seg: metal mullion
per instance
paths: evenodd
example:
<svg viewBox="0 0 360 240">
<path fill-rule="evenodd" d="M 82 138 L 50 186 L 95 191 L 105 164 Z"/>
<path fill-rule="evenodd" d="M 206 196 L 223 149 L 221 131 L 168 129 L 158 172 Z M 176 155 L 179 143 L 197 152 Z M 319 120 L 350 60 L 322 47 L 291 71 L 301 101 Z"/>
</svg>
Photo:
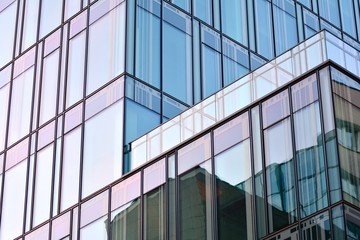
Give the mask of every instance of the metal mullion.
<svg viewBox="0 0 360 240">
<path fill-rule="evenodd" d="M 107 221 L 108 223 L 106 229 L 107 227 L 107 239 L 112 239 L 111 236 L 111 231 L 110 233 L 111 227 L 111 205 L 112 191 L 112 187 L 109 187 L 107 191 L 108 191 L 107 198 L 108 196 L 108 204 Z"/>
<path fill-rule="evenodd" d="M 62 141 L 60 152 L 59 179 L 58 199 L 59 199 L 57 208 L 57 212 L 60 213 L 61 209 L 61 200 L 62 190 L 61 192 L 62 186 L 63 164 L 63 160 L 64 142 L 65 123 L 66 117 L 65 119 L 66 113 L 65 111 L 66 107 L 66 97 L 67 81 L 67 77 L 64 77 L 64 88 L 63 95 L 64 93 L 63 102 L 63 108 L 62 108 L 65 113 L 61 116 L 63 116 L 61 133 Z M 69 45 L 70 41 L 67 36 L 67 45 L 65 61 L 65 75 L 67 75 L 68 65 Z M 69 32 L 70 24 L 64 25 L 68 28 L 68 32 Z M 63 36 L 62 39 L 63 41 Z M 80 126 L 81 128 L 81 123 Z"/>
<path fill-rule="evenodd" d="M 294 221 L 297 222 L 298 226 L 298 231 L 300 239 L 302 239 L 301 234 L 302 236 L 302 233 L 300 229 L 301 224 L 300 203 L 300 196 L 298 182 L 297 163 L 296 150 L 295 129 L 294 117 L 292 99 L 292 90 L 290 86 L 289 85 L 288 91 L 289 99 L 289 103 L 290 117 L 289 115 L 291 130 L 291 138 L 292 150 L 293 158 L 292 156 L 293 162 L 293 166 L 294 182 L 295 192 L 296 200 L 295 198 L 296 204 L 297 220 Z"/>
<path fill-rule="evenodd" d="M 144 168 L 140 170 L 140 233 L 138 233 L 138 235 L 140 234 L 140 238 L 141 240 L 145 240 L 144 237 L 144 228 L 145 230 L 144 223 L 144 207 L 145 209 L 144 202 L 144 198 L 145 198 L 143 193 L 144 189 L 144 185 L 143 181 L 144 177 Z"/>
<path fill-rule="evenodd" d="M 25 16 L 26 6 L 26 1 L 28 0 L 23 0 L 23 3 L 22 10 L 23 8 L 21 23 L 19 23 L 21 27 L 19 31 L 20 31 L 19 35 L 19 39 L 16 40 L 16 42 L 19 41 L 19 46 L 18 50 L 19 56 L 22 52 L 23 35 L 24 27 Z M 18 23 L 20 20 L 21 19 L 18 19 Z M 15 52 L 14 59 L 16 55 L 16 54 Z"/>
<path fill-rule="evenodd" d="M 73 238 L 72 233 L 73 233 L 72 229 L 73 231 L 73 212 L 74 208 L 69 210 L 70 216 L 70 220 L 69 225 L 70 223 L 69 230 L 69 240 L 72 240 Z"/>
<path fill-rule="evenodd" d="M 217 205 L 217 190 L 216 181 L 215 166 L 214 145 L 215 147 L 214 138 L 214 129 L 210 131 L 211 151 L 211 156 L 210 160 L 211 162 L 211 179 L 210 184 L 211 182 L 210 190 L 211 188 L 211 192 L 210 194 L 211 198 L 206 200 L 210 200 L 210 204 L 212 207 L 211 211 L 212 215 L 211 214 L 212 220 L 211 218 L 212 235 L 212 239 L 217 240 L 218 238 L 218 223 L 217 214 L 218 210 Z"/>
<path fill-rule="evenodd" d="M 262 165 L 263 185 L 263 190 L 264 198 L 263 202 L 265 210 L 265 223 L 267 223 L 265 226 L 265 237 L 269 232 L 269 218 L 268 207 L 269 209 L 267 197 L 268 196 L 267 191 L 267 179 L 266 166 L 265 151 L 264 132 L 263 123 L 262 104 L 258 104 L 259 108 L 260 132 L 260 136 L 261 148 L 263 152 L 263 154 L 261 154 Z"/>
<path fill-rule="evenodd" d="M 19 19 L 20 17 L 21 10 L 20 3 L 22 2 L 18 1 L 16 2 L 17 6 L 15 22 L 15 28 L 13 40 L 14 45 L 13 46 L 12 59 L 14 59 L 16 55 L 16 51 L 17 43 L 16 45 L 18 38 L 17 40 L 18 34 L 18 27 L 20 28 L 20 33 L 21 35 L 22 26 L 23 21 Z M 25 14 L 21 14 L 21 18 L 23 19 L 23 15 Z M 21 36 L 18 37 L 21 39 Z M 20 27 L 19 27 L 20 23 L 21 25 Z M 14 3 L 13 1 L 12 5 Z M 11 5 L 10 3 L 9 7 Z"/>
<path fill-rule="evenodd" d="M 252 207 L 251 209 L 253 218 L 252 219 L 252 225 L 253 237 L 254 239 L 258 239 L 257 223 L 256 200 L 256 195 L 255 174 L 255 168 L 254 147 L 254 142 L 252 118 L 252 112 L 251 110 L 255 108 L 249 108 L 248 112 L 249 132 L 250 147 L 250 151 L 251 171 L 251 176 L 252 180 L 251 181 L 252 191 L 250 195 L 252 199 L 251 198 Z"/>
<path fill-rule="evenodd" d="M 276 37 L 275 25 L 274 14 L 274 7 L 273 3 L 268 1 L 268 2 L 270 5 L 270 13 L 271 17 L 272 27 L 271 33 L 272 33 L 271 39 L 273 42 L 273 57 L 272 55 L 270 59 L 271 59 L 277 56 Z"/>
<path fill-rule="evenodd" d="M 169 201 L 170 197 L 169 196 L 170 191 L 169 190 L 170 187 L 169 182 L 169 157 L 173 156 L 173 154 L 168 154 L 165 158 L 165 185 L 164 189 L 165 195 L 164 193 L 165 207 L 165 212 L 164 217 L 165 217 L 164 221 L 165 225 L 165 234 L 164 239 L 169 240 L 170 238 L 170 230 L 169 232 L 170 226 L 169 221 L 170 217 L 170 213 L 169 208 L 170 210 Z"/>
<path fill-rule="evenodd" d="M 175 198 L 174 196 L 175 202 L 175 230 L 176 240 L 181 239 L 181 231 L 180 233 L 181 227 L 181 221 L 180 212 L 181 214 L 180 206 L 179 201 L 180 203 L 180 182 L 178 172 L 178 152 L 177 150 L 174 154 L 175 160 Z"/>
</svg>

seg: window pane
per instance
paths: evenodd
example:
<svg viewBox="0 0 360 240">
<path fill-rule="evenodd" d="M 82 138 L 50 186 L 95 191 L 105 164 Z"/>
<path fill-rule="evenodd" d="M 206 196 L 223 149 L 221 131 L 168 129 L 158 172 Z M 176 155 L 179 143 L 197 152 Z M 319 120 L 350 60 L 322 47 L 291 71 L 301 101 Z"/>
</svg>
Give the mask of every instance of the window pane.
<svg viewBox="0 0 360 240">
<path fill-rule="evenodd" d="M 63 157 L 62 169 L 61 200 L 61 204 L 60 211 L 64 210 L 78 202 L 79 183 L 80 165 L 81 143 L 81 126 L 80 128 L 75 129 L 69 133 L 64 136 Z"/>
<path fill-rule="evenodd" d="M 39 125 L 41 125 L 52 118 L 55 114 L 56 106 L 57 94 L 58 78 L 59 56 L 59 50 L 56 51 L 49 55 L 44 59 L 41 93 L 41 97 L 40 116 Z"/>
<path fill-rule="evenodd" d="M 68 71 L 67 81 L 66 100 L 66 107 L 70 106 L 81 99 L 83 96 L 84 73 L 85 55 L 85 39 L 86 35 L 85 31 L 70 40 L 69 45 Z"/>
<path fill-rule="evenodd" d="M 80 0 L 65 0 L 65 7 L 64 5 L 65 11 L 64 9 L 65 13 L 64 18 L 65 21 L 71 17 L 80 10 Z"/>
<path fill-rule="evenodd" d="M 279 55 L 294 46 L 297 42 L 297 31 L 295 10 L 295 6 L 293 0 L 275 0 L 273 6 L 275 34 L 276 51 L 276 55 Z"/>
<path fill-rule="evenodd" d="M 159 16 L 160 12 L 160 8 L 159 3 L 154 0 L 150 2 L 148 8 L 144 9 L 145 5 L 143 0 L 137 7 L 136 30 L 136 76 L 142 80 L 152 85 L 157 88 L 160 88 L 160 20 Z"/>
<path fill-rule="evenodd" d="M 39 1 L 41 0 L 35 0 L 31 1 L 25 1 L 24 19 L 22 43 L 22 49 L 24 50 L 36 42 L 37 33 L 38 25 L 38 19 Z"/>
<path fill-rule="evenodd" d="M 0 235 L 0 239 L 12 239 L 22 234 L 24 210 L 25 195 L 26 179 L 26 174 L 27 166 L 26 161 L 21 162 L 21 163 L 10 169 L 5 173 L 4 190 L 2 208 Z"/>
<path fill-rule="evenodd" d="M 256 34 L 257 52 L 268 59 L 272 59 L 274 55 L 273 45 L 272 26 L 271 3 L 266 0 L 259 0 L 255 2 L 255 20 Z"/>
<path fill-rule="evenodd" d="M 323 213 L 315 216 L 305 221 L 301 224 L 300 223 L 302 234 L 302 238 L 303 240 L 324 239 L 331 239 L 330 222 L 329 215 L 328 211 Z M 336 239 L 342 239 L 340 238 L 333 238 Z"/>
<path fill-rule="evenodd" d="M 41 8 L 40 29 L 40 38 L 44 37 L 46 35 L 60 25 L 61 21 L 62 13 L 62 6 L 63 0 L 42 0 L 41 3 Z"/>
<path fill-rule="evenodd" d="M 156 239 L 161 240 L 165 239 L 165 227 L 166 229 L 165 220 L 165 205 L 164 186 L 162 186 L 148 193 L 144 197 L 144 228 L 145 226 L 144 235 L 144 239 Z"/>
<path fill-rule="evenodd" d="M 250 140 L 247 139 L 215 157 L 215 168 L 217 191 L 222 193 L 218 195 L 217 205 L 218 203 L 218 217 L 219 239 L 253 239 L 252 230 L 252 196 L 251 160 L 250 153 Z"/>
<path fill-rule="evenodd" d="M 339 13 L 338 0 L 318 0 L 319 6 L 319 11 L 321 16 L 339 28 L 340 28 L 340 22 Z"/>
<path fill-rule="evenodd" d="M 36 163 L 35 189 L 34 193 L 33 218 L 33 227 L 41 223 L 46 220 L 50 217 L 50 205 L 51 193 L 52 177 L 53 155 L 53 144 L 52 144 L 38 152 Z"/>
<path fill-rule="evenodd" d="M 89 30 L 88 56 L 87 79 L 87 94 L 92 92 L 124 71 L 124 55 L 125 17 L 125 3 L 122 3 L 105 15 L 98 19 L 90 25 Z M 94 4 L 90 10 L 90 21 L 92 21 L 102 13 L 104 1 L 100 1 Z M 106 2 L 104 3 L 111 4 Z"/>
<path fill-rule="evenodd" d="M 214 93 L 221 88 L 221 67 L 220 69 L 221 61 L 221 54 L 213 49 L 205 45 L 203 45 L 202 52 L 203 66 L 202 71 L 203 69 L 203 98 L 205 98 L 209 96 Z"/>
<path fill-rule="evenodd" d="M 26 71 L 13 80 L 12 92 L 11 96 L 11 100 L 10 119 L 9 126 L 8 145 L 11 145 L 29 132 L 30 124 L 31 107 L 32 99 L 33 79 L 34 67 L 31 67 Z"/>
<path fill-rule="evenodd" d="M 211 162 L 208 161 L 203 164 L 197 166 L 192 170 L 180 177 L 179 188 L 180 186 L 180 221 L 180 231 L 181 239 L 211 239 L 213 229 L 211 225 L 212 214 L 211 199 Z"/>
<path fill-rule="evenodd" d="M 285 117 L 289 115 L 290 114 L 289 103 L 288 91 L 286 90 L 262 103 L 263 125 L 264 129 L 265 128 L 271 125 Z"/>
<path fill-rule="evenodd" d="M 356 38 L 356 34 L 355 17 L 354 12 L 353 1 L 343 1 L 339 0 L 341 12 L 342 22 L 343 31 L 344 31 L 355 38 Z"/>
<path fill-rule="evenodd" d="M 191 22 L 189 17 L 165 4 L 163 10 L 164 17 L 163 28 L 163 87 L 165 92 L 186 103 L 192 104 L 192 72 L 191 68 L 192 64 L 191 57 L 192 53 L 191 49 Z"/>
<path fill-rule="evenodd" d="M 295 141 L 296 143 L 296 155 L 298 179 L 299 195 L 300 197 L 299 202 L 301 206 L 301 217 L 307 216 L 315 212 L 320 210 L 328 205 L 327 192 L 324 161 L 322 135 L 319 108 L 319 103 L 316 102 L 304 108 L 294 114 Z"/>
<path fill-rule="evenodd" d="M 223 33 L 224 33 L 238 42 L 246 46 L 248 45 L 247 34 L 247 20 L 246 1 L 232 0 L 227 0 L 225 1 L 221 1 L 222 19 L 222 29 Z"/>
<path fill-rule="evenodd" d="M 4 34 L 0 37 L 0 53 L 1 51 L 0 60 L 0 68 L 4 65 L 12 60 L 14 43 L 15 29 L 16 24 L 17 2 L 19 1 L 14 1 L 13 3 L 0 12 L 0 32 Z"/>
<path fill-rule="evenodd" d="M 191 9 L 191 0 L 171 0 L 171 2 L 178 6 L 186 11 L 190 13 Z"/>
<path fill-rule="evenodd" d="M 280 229 L 292 223 L 296 220 L 296 201 L 294 185 L 294 175 L 293 162 L 291 138 L 290 119 L 288 118 L 264 131 L 265 153 L 266 166 L 267 184 L 267 190 L 269 222 L 269 231 L 272 232 Z"/>
<path fill-rule="evenodd" d="M 212 0 L 193 0 L 194 14 L 197 17 L 204 21 L 210 25 L 212 25 Z"/>
<path fill-rule="evenodd" d="M 123 101 L 119 101 L 109 107 L 88 120 L 86 121 L 85 125 L 84 148 L 83 176 L 82 189 L 82 196 L 83 198 L 117 179 L 121 176 L 122 168 L 122 139 L 123 135 L 122 131 L 123 123 Z"/>
<path fill-rule="evenodd" d="M 117 240 L 140 239 L 140 212 L 141 214 L 140 199 L 138 198 L 121 207 L 115 211 L 111 212 L 111 219 L 112 219 L 110 223 L 111 235 L 110 239 Z"/>
<path fill-rule="evenodd" d="M 0 114 L 0 151 L 2 151 L 4 149 L 5 145 L 5 138 L 7 122 L 8 111 L 9 93 L 10 84 L 7 84 L 7 85 L 1 88 L 0 89 L 0 101 L 3 107 L 2 114 Z"/>
</svg>

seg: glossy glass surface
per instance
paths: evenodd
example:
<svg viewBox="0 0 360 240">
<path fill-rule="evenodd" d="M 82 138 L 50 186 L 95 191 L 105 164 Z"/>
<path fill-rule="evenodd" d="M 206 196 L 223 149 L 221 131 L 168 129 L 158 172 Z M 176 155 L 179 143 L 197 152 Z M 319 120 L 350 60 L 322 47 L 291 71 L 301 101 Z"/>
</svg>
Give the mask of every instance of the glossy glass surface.
<svg viewBox="0 0 360 240">
<path fill-rule="evenodd" d="M 52 144 L 38 152 L 36 162 L 35 188 L 34 190 L 33 217 L 33 225 L 35 226 L 41 223 L 49 218 L 50 214 L 50 208 L 52 177 L 53 156 L 53 152 L 54 146 Z"/>
<path fill-rule="evenodd" d="M 39 38 L 43 37 L 60 25 L 62 16 L 62 10 L 63 0 L 42 0 L 41 3 L 41 7 L 40 28 L 40 33 Z"/>
<path fill-rule="evenodd" d="M 180 177 L 179 187 L 180 193 L 179 199 L 180 209 L 180 239 L 211 239 L 212 233 L 211 216 L 212 218 L 211 195 L 211 173 L 212 173 L 210 160 L 196 167 Z"/>
<path fill-rule="evenodd" d="M 255 2 L 255 25 L 256 29 L 255 34 L 256 34 L 257 42 L 256 46 L 257 48 L 257 52 L 268 59 L 272 59 L 274 55 L 273 44 L 272 25 L 273 25 L 272 21 L 271 10 L 271 3 L 266 0 L 259 0 Z"/>
<path fill-rule="evenodd" d="M 298 42 L 297 35 L 296 21 L 295 6 L 293 0 L 275 0 L 273 6 L 274 23 L 275 35 L 275 43 L 276 55 L 279 55 L 294 46 Z"/>
<path fill-rule="evenodd" d="M 144 239 L 157 239 L 161 240 L 165 239 L 165 231 L 166 227 L 165 220 L 165 208 L 166 210 L 165 201 L 165 195 L 164 186 L 161 186 L 147 193 L 144 197 Z"/>
<path fill-rule="evenodd" d="M 175 240 L 176 238 L 176 225 L 177 221 L 176 206 L 176 179 L 175 181 L 176 173 L 176 169 L 175 155 L 171 155 L 167 160 L 168 160 L 168 208 L 168 216 L 167 220 L 168 224 L 168 235 L 170 240 Z"/>
<path fill-rule="evenodd" d="M 167 93 L 186 103 L 192 104 L 192 81 L 191 38 L 191 30 L 190 19 L 185 15 L 165 4 L 163 8 L 164 19 L 163 24 L 163 90 Z"/>
<path fill-rule="evenodd" d="M 122 147 L 123 121 L 123 104 L 122 100 L 117 102 L 96 115 L 85 122 L 84 149 L 83 174 L 82 185 L 82 197 L 85 197 L 115 180 L 121 176 L 122 168 Z"/>
<path fill-rule="evenodd" d="M 31 46 L 37 40 L 38 22 L 38 18 L 39 4 L 40 0 L 34 0 L 32 1 L 25 1 L 24 20 L 23 30 L 22 34 L 22 49 L 24 50 Z"/>
<path fill-rule="evenodd" d="M 212 7 L 212 0 L 193 0 L 193 9 L 194 15 L 210 25 L 212 25 L 213 8 Z"/>
<path fill-rule="evenodd" d="M 151 0 L 148 7 L 144 0 L 139 0 L 137 5 L 136 30 L 136 42 L 135 46 L 136 52 L 136 58 L 135 73 L 137 77 L 146 82 L 152 85 L 157 88 L 160 88 L 160 51 L 161 47 L 160 42 L 160 5 L 157 1 Z"/>
<path fill-rule="evenodd" d="M 2 206 L 1 220 L 0 239 L 12 239 L 22 234 L 24 211 L 25 196 L 26 178 L 26 171 L 27 165 L 26 161 L 22 161 L 22 162 L 5 172 L 4 190 Z"/>
<path fill-rule="evenodd" d="M 26 71 L 13 80 L 13 83 L 11 97 L 10 120 L 9 125 L 8 146 L 12 144 L 29 132 L 30 126 L 30 120 L 32 97 L 33 79 L 34 67 L 31 67 Z"/>
<path fill-rule="evenodd" d="M 140 212 L 141 214 L 140 199 L 138 198 L 124 205 L 116 210 L 111 212 L 111 220 L 110 225 L 111 233 L 110 231 L 111 236 L 110 239 L 117 240 L 140 239 Z"/>
<path fill-rule="evenodd" d="M 10 84 L 8 84 L 1 88 L 0 89 L 0 101 L 3 105 L 4 107 L 3 112 L 4 113 L 0 114 L 0 151 L 2 151 L 4 149 L 5 145 L 5 139 L 7 119 L 8 113 L 7 109 L 9 100 L 9 94 Z"/>
<path fill-rule="evenodd" d="M 248 39 L 247 20 L 247 16 L 246 1 L 230 0 L 225 1 L 221 1 L 222 26 L 222 31 L 228 36 L 232 38 L 238 42 L 246 46 L 248 45 Z"/>
<path fill-rule="evenodd" d="M 301 227 L 302 235 L 302 239 L 306 240 L 321 239 L 332 239 L 331 234 L 329 212 L 328 213 L 327 211 L 323 213 L 315 216 L 306 221 L 305 221 L 301 224 L 302 228 Z M 338 238 L 333 238 L 336 239 Z"/>
<path fill-rule="evenodd" d="M 339 11 L 338 0 L 318 0 L 319 8 L 320 15 L 327 20 L 333 24 L 338 27 L 340 27 L 340 22 Z"/>
<path fill-rule="evenodd" d="M 267 195 L 268 203 L 269 225 L 269 231 L 272 232 L 292 223 L 296 220 L 296 200 L 294 184 L 295 184 L 291 138 L 290 119 L 287 118 L 264 131 L 265 154 L 267 182 Z"/>
<path fill-rule="evenodd" d="M 123 72 L 125 66 L 124 65 L 125 33 L 125 3 L 120 4 L 100 18 L 99 15 L 101 16 L 104 6 L 111 6 L 109 2 L 100 1 L 93 5 L 90 11 L 90 21 L 94 21 L 89 28 L 88 59 L 86 93 L 89 94 L 116 76 Z"/>
<path fill-rule="evenodd" d="M 16 22 L 17 2 L 19 1 L 14 1 L 13 3 L 8 6 L 4 10 L 0 11 L 0 32 L 4 33 L 0 39 L 0 50 L 1 54 L 0 59 L 0 68 L 7 63 L 11 61 L 13 54 L 14 41 L 15 33 Z"/>
<path fill-rule="evenodd" d="M 79 187 L 80 165 L 81 143 L 81 127 L 78 127 L 64 136 L 62 171 L 61 195 L 60 211 L 64 210 L 78 202 L 79 193 Z"/>
<path fill-rule="evenodd" d="M 251 168 L 250 145 L 250 140 L 247 139 L 215 157 L 215 170 L 217 191 L 221 193 L 217 196 L 218 214 L 218 223 L 219 239 L 253 239 L 252 222 L 253 214 L 251 210 L 252 200 L 252 185 Z"/>
<path fill-rule="evenodd" d="M 58 79 L 59 57 L 60 51 L 56 49 L 56 51 L 47 56 L 44 60 L 43 65 L 43 69 L 41 89 L 41 100 L 40 109 L 39 126 L 51 119 L 55 114 L 56 107 L 57 93 Z"/>
<path fill-rule="evenodd" d="M 203 89 L 202 91 L 204 99 L 214 93 L 221 88 L 222 83 L 221 82 L 221 75 L 222 77 L 221 68 L 221 54 L 215 50 L 205 45 L 203 45 L 202 50 L 202 58 L 204 59 L 203 64 L 202 70 L 203 80 Z"/>
<path fill-rule="evenodd" d="M 66 107 L 70 106 L 81 99 L 83 96 L 84 73 L 85 57 L 85 42 L 86 32 L 82 32 L 70 40 L 69 44 L 68 67 L 67 79 L 66 100 Z"/>
</svg>

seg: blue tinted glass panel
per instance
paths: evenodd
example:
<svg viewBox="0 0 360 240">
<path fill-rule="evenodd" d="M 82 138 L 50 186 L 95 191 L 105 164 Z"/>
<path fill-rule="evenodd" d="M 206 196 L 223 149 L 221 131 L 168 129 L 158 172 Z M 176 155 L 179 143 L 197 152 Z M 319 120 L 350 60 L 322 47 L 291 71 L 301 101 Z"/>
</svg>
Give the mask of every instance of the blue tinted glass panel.
<svg viewBox="0 0 360 240">
<path fill-rule="evenodd" d="M 273 46 L 272 23 L 271 7 L 271 3 L 265 0 L 259 0 L 255 2 L 255 20 L 256 34 L 257 52 L 261 55 L 269 59 L 273 58 L 274 54 Z"/>
<path fill-rule="evenodd" d="M 205 45 L 204 44 L 202 49 L 203 67 L 202 69 L 203 73 L 203 97 L 205 98 L 216 92 L 216 91 L 220 89 L 221 85 L 221 54 L 213 49 Z"/>
<path fill-rule="evenodd" d="M 344 0 L 340 0 L 339 2 L 340 4 L 341 16 L 343 31 L 344 31 L 353 37 L 356 38 L 356 30 L 355 21 L 354 8 L 353 1 L 349 0 L 345 1 Z"/>
<path fill-rule="evenodd" d="M 194 15 L 204 21 L 210 25 L 212 25 L 212 0 L 193 0 L 194 11 Z"/>
<path fill-rule="evenodd" d="M 160 8 L 156 2 L 150 1 L 151 5 L 146 9 L 141 6 L 137 5 L 136 32 L 136 68 L 135 72 L 137 77 L 146 82 L 160 89 L 160 24 L 160 20 L 159 16 L 153 13 L 159 13 L 155 10 L 157 5 L 160 11 Z"/>
<path fill-rule="evenodd" d="M 163 9 L 163 13 L 165 21 L 163 23 L 163 88 L 165 92 L 177 98 L 185 103 L 192 104 L 192 78 L 191 43 L 191 23 L 189 18 L 183 14 L 167 5 Z"/>
<path fill-rule="evenodd" d="M 160 114 L 154 111 L 131 100 L 126 99 L 125 104 L 126 111 L 125 118 L 125 144 L 130 142 L 141 136 L 154 128 L 160 124 Z"/>
<path fill-rule="evenodd" d="M 294 170 L 293 161 L 290 119 L 288 118 L 264 131 L 265 152 L 266 168 L 267 192 L 269 224 L 269 231 L 272 232 L 280 229 L 292 223 L 296 220 L 297 216 L 295 188 Z"/>
<path fill-rule="evenodd" d="M 173 3 L 186 11 L 190 13 L 191 9 L 191 0 L 172 0 L 172 4 Z"/>
<path fill-rule="evenodd" d="M 295 45 L 297 42 L 297 28 L 295 14 L 295 6 L 292 0 L 274 0 L 273 10 L 274 18 L 275 36 L 276 50 L 276 56 L 284 52 Z"/>
<path fill-rule="evenodd" d="M 340 22 L 339 11 L 338 0 L 318 0 L 319 5 L 319 9 L 320 15 L 331 23 L 340 28 Z"/>
<path fill-rule="evenodd" d="M 224 33 L 238 42 L 246 46 L 248 45 L 247 34 L 248 36 L 247 25 L 246 1 L 232 0 L 227 0 L 225 1 L 221 1 L 222 19 L 222 29 L 223 33 Z"/>
</svg>

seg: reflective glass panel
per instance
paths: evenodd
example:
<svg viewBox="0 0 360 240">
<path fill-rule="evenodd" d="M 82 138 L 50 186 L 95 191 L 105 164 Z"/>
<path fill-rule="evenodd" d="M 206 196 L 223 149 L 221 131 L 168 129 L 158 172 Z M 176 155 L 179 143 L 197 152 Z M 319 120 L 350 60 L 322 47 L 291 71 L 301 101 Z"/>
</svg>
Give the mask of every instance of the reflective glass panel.
<svg viewBox="0 0 360 240">
<path fill-rule="evenodd" d="M 22 45 L 22 49 L 25 50 L 26 49 L 34 43 L 35 43 L 37 35 L 38 24 L 38 18 L 39 4 L 40 0 L 34 0 L 32 1 L 25 1 L 24 19 L 23 24 L 24 22 L 23 28 Z"/>
<path fill-rule="evenodd" d="M 328 205 L 326 181 L 323 151 L 323 146 L 321 126 L 320 120 L 319 103 L 316 102 L 300 110 L 294 114 L 294 119 L 296 154 L 299 194 L 299 201 L 301 208 L 300 215 L 304 217 L 322 209 Z"/>
<path fill-rule="evenodd" d="M 88 58 L 87 77 L 87 94 L 92 92 L 116 76 L 123 72 L 124 68 L 125 28 L 125 2 L 119 5 L 105 15 L 103 15 L 104 7 L 106 10 L 106 4 L 110 8 L 110 3 L 105 1 L 99 1 L 90 8 L 90 22 L 92 23 L 89 28 Z"/>
<path fill-rule="evenodd" d="M 60 51 L 56 49 L 56 51 L 47 56 L 44 60 L 41 91 L 41 99 L 40 112 L 39 125 L 41 125 L 50 119 L 55 115 L 57 95 L 58 78 L 59 56 Z"/>
<path fill-rule="evenodd" d="M 247 16 L 246 1 L 232 0 L 227 0 L 225 1 L 221 1 L 222 21 L 222 31 L 228 36 L 232 38 L 238 42 L 246 46 L 248 45 L 247 34 L 248 36 L 247 25 Z"/>
<path fill-rule="evenodd" d="M 294 175 L 291 136 L 290 119 L 287 118 L 264 131 L 265 154 L 267 182 L 267 191 L 269 222 L 269 230 L 270 232 L 278 230 L 292 223 L 296 220 L 296 200 L 294 184 Z"/>
<path fill-rule="evenodd" d="M 0 101 L 3 106 L 2 114 L 0 114 L 0 151 L 4 150 L 5 144 L 6 125 L 7 123 L 8 110 L 9 94 L 10 84 L 8 84 L 1 88 L 0 89 Z"/>
<path fill-rule="evenodd" d="M 163 10 L 164 17 L 163 28 L 163 90 L 167 93 L 186 103 L 192 104 L 192 65 L 191 56 L 192 52 L 191 41 L 191 23 L 189 17 L 177 10 L 165 4 Z"/>
<path fill-rule="evenodd" d="M 66 107 L 70 106 L 81 99 L 83 96 L 84 73 L 85 55 L 85 40 L 86 34 L 87 33 L 83 32 L 71 39 L 69 43 L 68 68 L 67 84 L 66 97 Z"/>
<path fill-rule="evenodd" d="M 217 192 L 219 192 L 217 199 L 218 211 L 218 219 L 219 239 L 253 239 L 252 222 L 252 218 L 253 214 L 251 210 L 252 194 L 251 162 L 250 151 L 250 140 L 247 139 L 215 157 L 215 169 Z"/>
<path fill-rule="evenodd" d="M 12 239 L 22 234 L 24 210 L 25 197 L 26 177 L 27 163 L 24 161 L 5 172 L 4 190 L 2 206 L 1 224 L 0 233 L 0 239 Z"/>
<path fill-rule="evenodd" d="M 340 5 L 341 15 L 342 25 L 343 31 L 344 31 L 355 38 L 356 38 L 356 25 L 355 21 L 354 8 L 353 1 L 343 1 L 341 0 L 339 1 Z"/>
<path fill-rule="evenodd" d="M 193 8 L 194 14 L 194 15 L 204 21 L 210 25 L 212 25 L 212 0 L 193 0 L 193 4 L 194 10 Z"/>
<path fill-rule="evenodd" d="M 61 196 L 61 203 L 60 212 L 66 209 L 74 204 L 78 201 L 80 165 L 81 143 L 81 127 L 78 127 L 64 136 L 63 156 L 62 169 L 62 173 Z"/>
<path fill-rule="evenodd" d="M 84 159 L 83 164 L 82 195 L 83 197 L 87 196 L 95 191 L 117 179 L 121 176 L 122 168 L 122 145 L 123 130 L 122 132 L 123 124 L 123 101 L 119 101 L 117 102 L 86 121 L 85 125 L 84 144 Z"/>
<path fill-rule="evenodd" d="M 323 213 L 315 216 L 301 223 L 302 239 L 305 240 L 324 239 L 329 240 L 327 239 L 331 239 L 330 222 L 329 215 L 328 211 Z M 333 238 L 336 239 L 338 238 Z"/>
<path fill-rule="evenodd" d="M 268 59 L 272 59 L 274 55 L 273 45 L 272 26 L 271 3 L 266 0 L 256 0 L 255 3 L 255 12 L 256 42 L 257 52 Z"/>
<path fill-rule="evenodd" d="M 11 96 L 11 100 L 10 119 L 9 126 L 8 145 L 10 145 L 22 137 L 29 132 L 30 124 L 31 107 L 32 99 L 33 79 L 34 67 L 31 67 L 26 71 L 13 80 L 13 83 Z"/>
<path fill-rule="evenodd" d="M 165 220 L 165 195 L 164 186 L 155 189 L 147 193 L 144 197 L 144 228 L 145 226 L 144 235 L 144 239 L 156 239 L 161 240 L 165 239 L 165 227 L 166 229 Z"/>
<path fill-rule="evenodd" d="M 339 28 L 340 28 L 340 22 L 339 11 L 338 0 L 318 0 L 319 8 L 320 15 L 327 20 Z"/>
<path fill-rule="evenodd" d="M 193 169 L 180 177 L 179 187 L 180 193 L 179 202 L 180 200 L 180 233 L 181 239 L 211 239 L 213 229 L 211 225 L 212 210 L 211 203 L 211 162 L 209 161 L 197 166 Z"/>
<path fill-rule="evenodd" d="M 52 144 L 38 152 L 36 162 L 36 170 L 35 183 L 33 213 L 33 227 L 41 223 L 46 220 L 50 217 L 50 208 L 52 177 L 53 155 L 53 144 Z"/>
<path fill-rule="evenodd" d="M 202 51 L 203 65 L 202 69 L 203 75 L 203 98 L 205 98 L 209 96 L 214 93 L 221 88 L 221 75 L 222 77 L 221 68 L 221 54 L 213 49 L 205 45 L 203 45 Z"/>
<path fill-rule="evenodd" d="M 150 1 L 147 7 L 144 2 L 148 2 L 150 0 L 140 0 L 137 7 L 136 32 L 136 67 L 135 73 L 137 77 L 155 87 L 160 88 L 160 20 L 160 3 L 154 0 Z"/>
<path fill-rule="evenodd" d="M 41 8 L 40 29 L 40 38 L 44 37 L 46 35 L 60 25 L 62 16 L 62 10 L 63 0 L 42 0 L 41 3 Z"/>
<path fill-rule="evenodd" d="M 17 2 L 19 1 L 14 1 L 14 2 L 5 8 L 4 10 L 0 11 L 0 33 L 4 33 L 0 38 L 0 50 L 1 54 L 0 59 L 0 68 L 11 60 L 13 55 L 13 51 L 15 32 L 16 22 Z"/>
</svg>

